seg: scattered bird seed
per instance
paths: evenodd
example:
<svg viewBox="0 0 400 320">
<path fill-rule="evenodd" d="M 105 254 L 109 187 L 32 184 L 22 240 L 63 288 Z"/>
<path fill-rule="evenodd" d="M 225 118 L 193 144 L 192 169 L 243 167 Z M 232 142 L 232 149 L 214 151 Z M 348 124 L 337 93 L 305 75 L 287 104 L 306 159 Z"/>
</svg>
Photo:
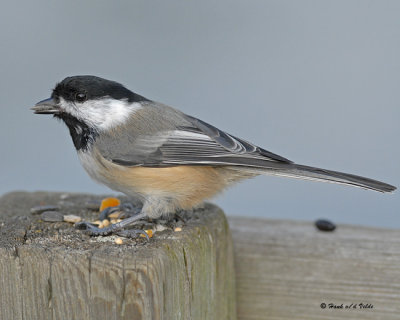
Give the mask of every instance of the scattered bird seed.
<svg viewBox="0 0 400 320">
<path fill-rule="evenodd" d="M 64 215 L 64 217 L 63 217 L 65 222 L 76 223 L 80 222 L 81 220 L 82 222 L 82 218 L 80 216 L 72 215 Z"/>
<path fill-rule="evenodd" d="M 105 209 L 109 207 L 115 207 L 120 205 L 121 203 L 119 199 L 112 197 L 107 197 L 109 198 L 104 198 L 101 202 L 100 208 L 99 211 L 101 212 Z"/>
<path fill-rule="evenodd" d="M 52 205 L 43 205 L 39 206 L 36 206 L 31 208 L 30 210 L 31 214 L 35 215 L 40 214 L 46 211 L 56 211 L 60 209 L 58 206 Z"/>
<path fill-rule="evenodd" d="M 59 222 L 63 221 L 64 216 L 60 212 L 54 211 L 44 211 L 46 212 L 42 212 L 40 216 L 43 221 L 48 222 Z"/>
<path fill-rule="evenodd" d="M 176 232 L 181 232 L 182 230 L 182 228 L 181 227 L 177 227 L 173 230 Z"/>
<path fill-rule="evenodd" d="M 122 239 L 118 237 L 118 238 L 115 239 L 115 243 L 119 245 L 123 244 L 123 240 Z"/>
<path fill-rule="evenodd" d="M 321 231 L 325 231 L 330 232 L 335 230 L 336 229 L 336 225 L 335 224 L 328 220 L 318 219 L 315 223 L 316 228 Z"/>
<path fill-rule="evenodd" d="M 153 230 L 151 229 L 147 229 L 143 231 L 148 235 L 149 238 L 151 238 L 153 237 Z M 146 237 L 144 234 L 140 234 L 140 237 Z"/>
<path fill-rule="evenodd" d="M 167 227 L 161 224 L 157 224 L 155 227 L 155 231 L 158 232 L 165 231 L 163 230 L 168 229 Z"/>
<path fill-rule="evenodd" d="M 119 218 L 119 217 L 121 213 L 120 211 L 115 211 L 117 212 L 114 212 L 108 215 L 108 218 L 112 219 L 116 219 Z"/>
</svg>

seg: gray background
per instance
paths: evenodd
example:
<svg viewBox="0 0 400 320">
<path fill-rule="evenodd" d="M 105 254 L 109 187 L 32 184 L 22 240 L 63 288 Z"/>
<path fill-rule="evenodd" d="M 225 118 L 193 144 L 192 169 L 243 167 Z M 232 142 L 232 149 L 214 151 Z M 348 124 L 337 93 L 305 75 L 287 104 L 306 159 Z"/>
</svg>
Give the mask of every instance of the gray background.
<svg viewBox="0 0 400 320">
<path fill-rule="evenodd" d="M 1 66 L 0 89 L 0 141 L 2 149 L 0 161 L 0 194 L 16 189 L 35 190 L 50 190 L 107 193 L 108 189 L 92 182 L 81 168 L 66 127 L 49 117 L 33 115 L 29 107 L 48 96 L 55 83 L 70 75 L 93 74 L 118 81 L 148 98 L 169 104 L 242 138 L 249 140 L 299 163 L 323 167 L 368 176 L 400 186 L 399 156 L 400 118 L 400 1 L 164 1 L 62 1 L 11 1 L 3 4 L 0 13 Z M 384 194 L 347 187 L 272 177 L 259 177 L 234 187 L 216 200 L 228 214 L 309 220 L 321 217 L 329 218 L 337 222 L 394 227 L 400 227 L 400 193 Z"/>
</svg>

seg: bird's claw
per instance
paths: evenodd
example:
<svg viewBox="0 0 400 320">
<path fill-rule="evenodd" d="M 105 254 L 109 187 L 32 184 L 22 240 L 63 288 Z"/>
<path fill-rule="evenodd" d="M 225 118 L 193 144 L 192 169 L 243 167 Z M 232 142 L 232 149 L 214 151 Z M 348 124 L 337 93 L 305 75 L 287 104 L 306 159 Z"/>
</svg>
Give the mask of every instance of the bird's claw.
<svg viewBox="0 0 400 320">
<path fill-rule="evenodd" d="M 110 228 L 99 228 L 92 224 L 88 222 L 80 222 L 75 224 L 75 228 L 80 230 L 84 230 L 88 235 L 93 236 L 104 236 L 110 234 L 114 230 L 110 230 Z"/>
</svg>

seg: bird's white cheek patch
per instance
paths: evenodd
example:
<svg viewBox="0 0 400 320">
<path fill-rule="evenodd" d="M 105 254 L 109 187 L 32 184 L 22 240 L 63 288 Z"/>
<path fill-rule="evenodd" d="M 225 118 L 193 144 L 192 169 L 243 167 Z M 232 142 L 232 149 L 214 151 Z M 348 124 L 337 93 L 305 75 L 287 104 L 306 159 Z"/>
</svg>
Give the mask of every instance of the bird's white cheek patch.
<svg viewBox="0 0 400 320">
<path fill-rule="evenodd" d="M 98 127 L 102 130 L 106 130 L 125 122 L 130 116 L 142 107 L 140 103 L 129 103 L 125 101 L 111 99 L 108 103 L 107 101 L 104 111 L 106 111 L 98 118 L 101 118 L 101 122 L 98 123 Z M 95 108 L 94 113 L 98 112 L 99 108 Z"/>
<path fill-rule="evenodd" d="M 80 112 L 85 121 L 92 124 L 95 127 L 100 130 L 107 130 L 120 124 L 124 122 L 136 111 L 142 107 L 139 103 L 129 103 L 125 101 L 118 100 L 112 99 L 101 99 L 99 100 L 89 101 L 82 104 L 79 109 Z"/>
<path fill-rule="evenodd" d="M 142 108 L 141 104 L 136 102 L 134 103 L 130 103 L 126 101 L 109 98 L 102 98 L 104 99 L 93 100 L 82 103 L 72 103 L 61 100 L 61 104 L 65 110 L 67 112 L 79 119 L 101 131 L 110 129 L 126 121 L 133 113 Z"/>
</svg>

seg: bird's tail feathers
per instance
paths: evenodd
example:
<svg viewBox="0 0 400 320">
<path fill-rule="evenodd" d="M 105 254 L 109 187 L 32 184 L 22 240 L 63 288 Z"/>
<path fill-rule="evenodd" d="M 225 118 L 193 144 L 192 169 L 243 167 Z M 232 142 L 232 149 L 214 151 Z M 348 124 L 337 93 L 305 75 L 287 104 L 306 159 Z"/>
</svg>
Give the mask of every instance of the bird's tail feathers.
<svg viewBox="0 0 400 320">
<path fill-rule="evenodd" d="M 268 165 L 261 167 L 246 167 L 246 170 L 260 174 L 272 175 L 288 177 L 309 180 L 320 181 L 353 186 L 385 193 L 395 191 L 396 187 L 386 183 L 371 179 L 355 175 L 329 170 L 313 167 L 295 164 L 283 164 L 274 163 L 277 165 Z"/>
</svg>

